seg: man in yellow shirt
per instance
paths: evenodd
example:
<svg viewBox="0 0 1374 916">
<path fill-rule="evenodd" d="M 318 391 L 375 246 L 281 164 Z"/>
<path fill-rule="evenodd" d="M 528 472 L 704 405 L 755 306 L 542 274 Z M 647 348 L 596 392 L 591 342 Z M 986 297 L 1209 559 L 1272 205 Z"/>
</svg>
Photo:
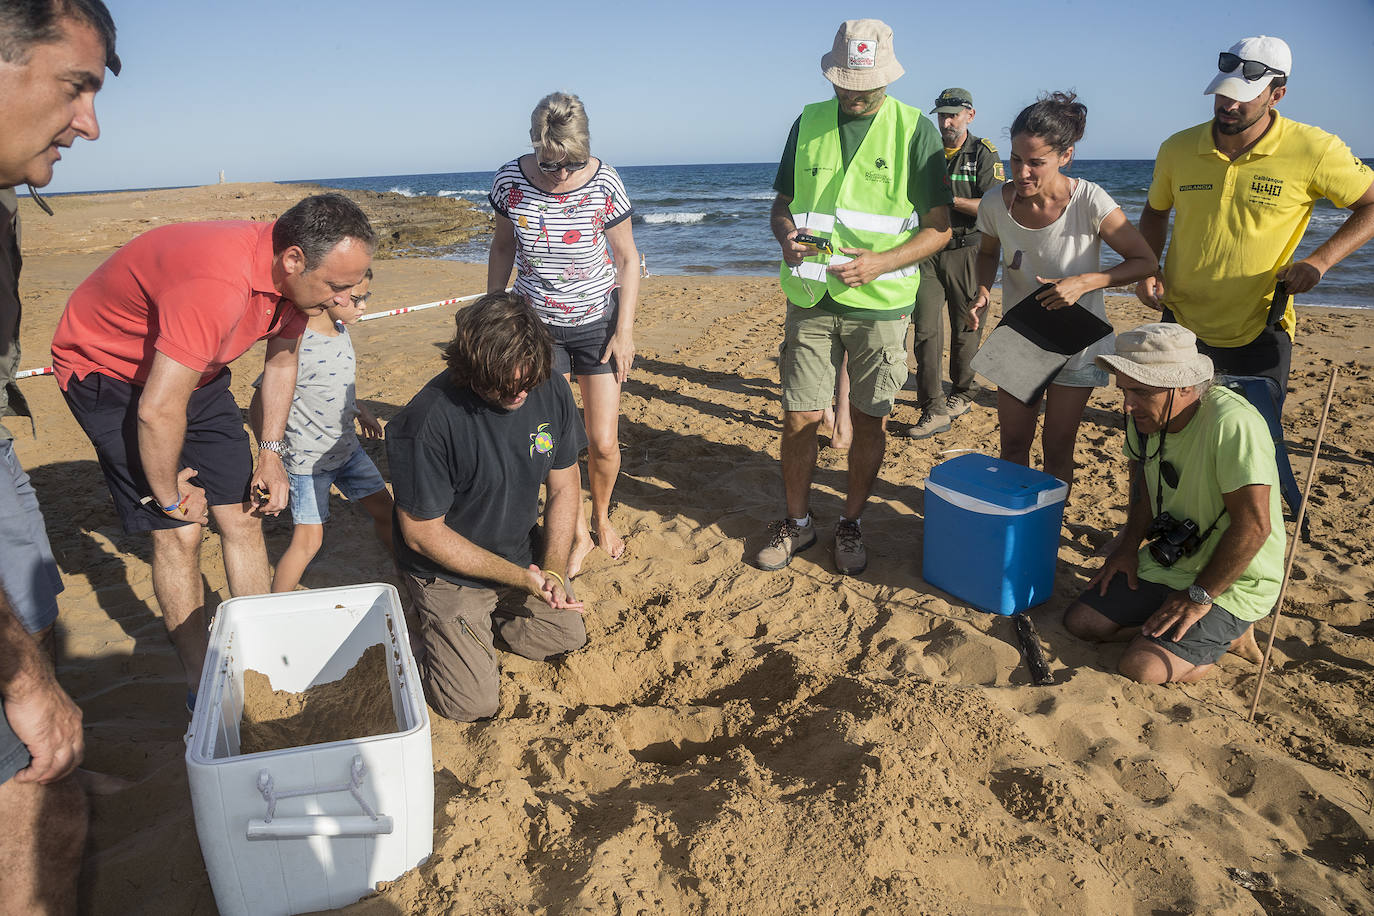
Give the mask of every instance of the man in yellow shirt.
<svg viewBox="0 0 1374 916">
<path fill-rule="evenodd" d="M 1175 212 L 1173 238 L 1161 273 L 1139 282 L 1136 293 L 1143 303 L 1162 310 L 1164 321 L 1175 321 L 1196 332 L 1199 350 L 1212 359 L 1219 375 L 1264 375 L 1275 382 L 1280 403 L 1285 395 L 1296 319 L 1291 303 L 1274 308 L 1275 281 L 1283 281 L 1290 296 L 1303 294 L 1316 286 L 1326 271 L 1374 236 L 1374 173 L 1337 137 L 1318 128 L 1283 118 L 1274 106 L 1284 97 L 1291 66 L 1291 49 L 1279 38 L 1260 36 L 1243 39 L 1219 55 L 1218 73 L 1203 92 L 1215 96 L 1213 120 L 1179 132 L 1163 142 L 1139 228 L 1158 255 L 1164 253 L 1171 209 Z M 1339 229 L 1307 258 L 1291 260 L 1308 224 L 1315 201 L 1323 197 L 1353 212 Z"/>
</svg>

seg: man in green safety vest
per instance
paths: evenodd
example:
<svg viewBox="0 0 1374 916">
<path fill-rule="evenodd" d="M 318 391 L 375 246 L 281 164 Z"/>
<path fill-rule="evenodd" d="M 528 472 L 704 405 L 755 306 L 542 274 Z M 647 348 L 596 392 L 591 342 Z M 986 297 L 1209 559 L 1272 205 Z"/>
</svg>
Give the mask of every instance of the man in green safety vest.
<svg viewBox="0 0 1374 916">
<path fill-rule="evenodd" d="M 860 517 L 881 465 L 886 439 L 885 422 L 907 377 L 905 339 L 919 283 L 918 262 L 941 250 L 951 239 L 949 208 L 952 200 L 940 136 L 919 110 L 886 96 L 885 87 L 905 72 L 895 57 L 891 28 L 879 20 L 849 20 L 838 29 L 832 49 L 820 59 L 823 74 L 834 86 L 834 98 L 807 106 L 792 127 L 775 180 L 771 227 L 782 249 L 781 285 L 788 301 L 780 363 L 783 393 L 784 425 L 781 453 L 786 503 L 785 517 L 772 523 L 756 561 L 760 569 L 777 570 L 817 540 L 808 500 L 817 456 L 817 428 L 834 395 L 837 374 L 848 371 L 848 410 L 853 429 L 845 507 L 835 529 L 834 560 L 838 572 L 852 576 L 866 569 L 867 555 L 860 529 Z"/>
</svg>

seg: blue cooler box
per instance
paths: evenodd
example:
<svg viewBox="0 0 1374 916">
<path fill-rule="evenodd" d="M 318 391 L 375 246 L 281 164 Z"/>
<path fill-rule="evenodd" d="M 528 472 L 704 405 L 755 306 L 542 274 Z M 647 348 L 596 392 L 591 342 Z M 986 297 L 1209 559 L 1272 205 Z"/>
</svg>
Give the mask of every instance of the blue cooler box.
<svg viewBox="0 0 1374 916">
<path fill-rule="evenodd" d="M 936 465 L 925 482 L 923 572 L 925 581 L 986 612 L 1011 615 L 1048 600 L 1052 592 L 1067 484 L 1049 474 L 980 454 L 965 454 Z"/>
</svg>

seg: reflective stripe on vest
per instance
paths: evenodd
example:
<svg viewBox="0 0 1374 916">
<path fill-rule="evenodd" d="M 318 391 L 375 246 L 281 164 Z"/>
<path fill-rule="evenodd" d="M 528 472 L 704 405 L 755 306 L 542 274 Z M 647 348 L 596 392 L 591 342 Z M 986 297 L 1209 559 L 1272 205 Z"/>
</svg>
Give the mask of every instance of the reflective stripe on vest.
<svg viewBox="0 0 1374 916">
<path fill-rule="evenodd" d="M 911 307 L 919 284 L 919 268 L 915 265 L 884 273 L 866 285 L 853 289 L 827 273 L 825 267 L 853 260 L 839 249 L 857 248 L 881 253 L 909 241 L 919 224 L 908 197 L 909 146 L 923 116 L 919 111 L 889 97 L 878 111 L 848 168 L 844 168 L 838 130 L 838 102 L 834 99 L 806 106 L 801 116 L 794 169 L 794 198 L 790 207 L 796 227 L 830 238 L 835 253 L 808 258 L 796 268 L 781 265 L 780 283 L 789 300 L 800 307 L 812 307 L 827 293 L 837 302 L 852 308 L 887 312 Z"/>
</svg>

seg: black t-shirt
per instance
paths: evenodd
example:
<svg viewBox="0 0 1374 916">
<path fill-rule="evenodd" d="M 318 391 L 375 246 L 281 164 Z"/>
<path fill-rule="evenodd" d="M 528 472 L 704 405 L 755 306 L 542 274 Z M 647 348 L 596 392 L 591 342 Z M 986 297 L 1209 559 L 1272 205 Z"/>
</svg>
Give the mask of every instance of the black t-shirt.
<svg viewBox="0 0 1374 916">
<path fill-rule="evenodd" d="M 426 384 L 386 427 L 386 446 L 396 507 L 419 519 L 444 518 L 447 525 L 469 541 L 524 568 L 533 561 L 529 533 L 538 520 L 538 491 L 551 470 L 571 467 L 587 441 L 568 383 L 556 376 L 532 390 L 523 404 L 512 412 L 493 407 L 469 389 L 456 387 L 446 371 Z M 492 584 L 438 566 L 396 537 L 395 550 L 401 570 L 420 577 L 438 577 L 460 585 L 483 587 Z"/>
</svg>

